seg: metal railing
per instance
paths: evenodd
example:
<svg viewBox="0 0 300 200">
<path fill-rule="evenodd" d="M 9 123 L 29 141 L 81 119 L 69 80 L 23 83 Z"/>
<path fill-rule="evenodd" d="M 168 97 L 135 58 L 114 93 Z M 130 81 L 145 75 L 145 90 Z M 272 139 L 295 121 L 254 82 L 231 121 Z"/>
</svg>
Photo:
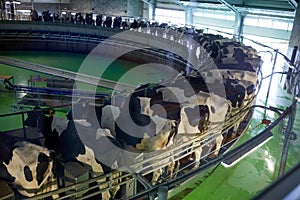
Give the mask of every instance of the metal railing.
<svg viewBox="0 0 300 200">
<path fill-rule="evenodd" d="M 73 72 L 66 70 L 56 68 L 40 64 L 33 63 L 17 59 L 6 57 L 0 56 L 0 63 L 20 68 L 39 72 L 56 76 L 61 77 L 86 83 L 93 85 L 100 86 L 105 88 L 114 89 L 118 91 L 122 91 L 124 90 L 131 91 L 136 87 L 128 84 L 117 82 L 106 79 L 101 78 L 76 72 Z"/>
</svg>

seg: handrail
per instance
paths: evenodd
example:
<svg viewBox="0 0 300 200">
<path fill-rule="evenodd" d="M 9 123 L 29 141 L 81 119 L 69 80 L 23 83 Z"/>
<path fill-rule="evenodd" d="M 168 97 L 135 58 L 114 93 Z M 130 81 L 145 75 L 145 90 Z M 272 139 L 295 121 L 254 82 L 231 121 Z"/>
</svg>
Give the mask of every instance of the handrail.
<svg viewBox="0 0 300 200">
<path fill-rule="evenodd" d="M 1 56 L 0 57 L 0 63 L 25 69 L 39 72 L 52 75 L 70 79 L 86 83 L 93 85 L 100 86 L 106 88 L 113 89 L 121 91 L 125 90 L 129 91 L 134 90 L 135 86 L 129 84 L 121 83 L 93 76 L 80 73 L 56 68 L 40 64 L 33 63 L 25 61 L 18 59 Z"/>
<path fill-rule="evenodd" d="M 12 116 L 25 114 L 31 112 L 37 112 L 45 110 L 53 109 L 58 108 L 63 108 L 72 106 L 72 104 L 66 104 L 64 105 L 56 106 L 44 108 L 42 108 L 34 110 L 23 111 L 17 112 L 8 113 L 4 114 L 0 114 L 0 118 L 3 117 L 5 117 Z"/>
<path fill-rule="evenodd" d="M 70 35 L 70 33 L 66 33 L 62 32 L 62 33 L 59 37 L 55 35 L 51 34 L 39 33 L 39 32 L 34 34 L 29 31 L 26 35 L 22 34 L 8 32 L 0 33 L 0 38 L 1 36 L 3 41 L 7 39 L 12 40 L 17 40 L 18 38 L 22 38 L 31 39 L 35 41 L 39 41 L 43 42 L 50 41 L 62 42 L 64 43 L 67 41 L 72 43 L 85 44 L 98 45 L 100 42 L 104 44 L 114 45 L 118 45 L 124 47 L 135 50 L 135 49 L 139 49 L 147 54 L 165 57 L 165 51 L 158 49 L 154 49 L 156 50 L 151 49 L 151 45 L 140 44 L 137 42 L 133 43 L 128 41 L 117 39 L 116 38 L 107 40 L 101 37 L 93 35 L 88 35 L 88 37 L 80 35 Z M 160 39 L 160 42 L 168 41 L 175 45 L 173 49 L 176 49 L 176 51 L 180 51 L 182 45 L 176 42 L 163 38 L 161 38 L 147 34 L 139 33 L 134 33 L 146 39 L 153 39 L 153 37 L 157 37 L 154 39 Z M 176 55 L 171 55 L 173 61 L 185 66 L 187 64 L 185 60 L 183 60 Z"/>
</svg>

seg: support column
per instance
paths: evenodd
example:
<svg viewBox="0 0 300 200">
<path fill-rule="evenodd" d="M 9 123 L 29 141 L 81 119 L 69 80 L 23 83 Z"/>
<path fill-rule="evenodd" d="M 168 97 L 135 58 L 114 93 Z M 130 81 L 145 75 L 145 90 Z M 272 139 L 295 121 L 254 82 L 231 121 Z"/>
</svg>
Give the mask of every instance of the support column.
<svg viewBox="0 0 300 200">
<path fill-rule="evenodd" d="M 188 6 L 186 6 L 185 9 L 185 24 L 188 25 L 188 26 L 193 24 L 193 15 L 192 8 Z"/>
<path fill-rule="evenodd" d="M 148 19 L 151 20 L 155 20 L 155 15 L 156 1 L 155 0 L 151 0 L 148 5 Z"/>
<path fill-rule="evenodd" d="M 5 4 L 4 0 L 0 0 L 0 20 L 4 20 L 5 18 Z"/>
<path fill-rule="evenodd" d="M 292 60 L 292 64 L 295 64 L 298 69 L 300 68 L 300 34 L 299 36 L 300 28 L 300 6 L 298 5 L 295 18 L 294 17 L 293 29 L 292 29 L 290 38 L 289 42 L 289 46 L 287 52 L 287 57 Z M 291 93 L 294 87 L 293 83 L 294 81 L 293 80 L 294 78 L 288 74 L 287 76 L 286 74 L 284 85 L 283 85 L 287 92 Z M 286 65 L 285 66 L 285 71 L 292 72 L 293 70 Z"/>
<path fill-rule="evenodd" d="M 32 11 L 35 10 L 34 4 L 34 0 L 31 0 L 31 5 L 32 9 L 31 7 Z"/>
<path fill-rule="evenodd" d="M 160 186 L 158 189 L 158 200 L 167 200 L 168 198 L 168 187 L 166 186 Z"/>
<path fill-rule="evenodd" d="M 295 18 L 294 20 L 293 27 L 290 38 L 288 51 L 287 54 L 289 58 L 291 58 L 294 47 L 299 47 L 297 48 L 298 50 L 296 54 L 295 61 L 295 63 L 300 61 L 300 27 L 300 6 L 298 5 Z"/>
<path fill-rule="evenodd" d="M 127 14 L 128 16 L 139 17 L 143 17 L 144 2 L 140 0 L 127 0 Z"/>
<path fill-rule="evenodd" d="M 243 35 L 244 19 L 244 15 L 240 14 L 242 13 L 236 12 L 235 13 L 235 20 L 234 35 L 235 33 L 234 39 L 236 39 L 240 41 L 241 41 L 241 36 Z"/>
</svg>

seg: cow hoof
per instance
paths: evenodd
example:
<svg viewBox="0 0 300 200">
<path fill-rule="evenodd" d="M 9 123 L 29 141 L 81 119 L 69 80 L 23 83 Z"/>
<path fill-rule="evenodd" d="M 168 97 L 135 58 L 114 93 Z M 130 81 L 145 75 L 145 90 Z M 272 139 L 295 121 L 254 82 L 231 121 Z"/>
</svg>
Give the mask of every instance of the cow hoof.
<svg viewBox="0 0 300 200">
<path fill-rule="evenodd" d="M 191 169 L 194 170 L 200 167 L 200 162 L 198 161 L 196 161 L 194 167 Z"/>
<path fill-rule="evenodd" d="M 218 155 L 212 154 L 208 156 L 209 159 L 213 159 L 217 157 L 218 157 Z"/>
</svg>

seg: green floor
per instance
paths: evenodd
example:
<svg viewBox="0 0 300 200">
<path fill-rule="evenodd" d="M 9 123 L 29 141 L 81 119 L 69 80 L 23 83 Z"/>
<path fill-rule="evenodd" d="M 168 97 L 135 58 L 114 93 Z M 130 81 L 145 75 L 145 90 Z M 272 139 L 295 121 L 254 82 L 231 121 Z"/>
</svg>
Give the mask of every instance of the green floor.
<svg viewBox="0 0 300 200">
<path fill-rule="evenodd" d="M 274 136 L 270 141 L 230 168 L 226 168 L 221 165 L 211 170 L 210 175 L 204 174 L 196 180 L 190 182 L 184 185 L 180 186 L 177 192 L 184 191 L 172 199 L 184 199 L 188 200 L 199 199 L 209 199 L 213 200 L 226 199 L 250 199 L 278 178 L 278 168 L 282 147 L 282 136 L 278 133 L 278 129 L 273 129 Z M 9 56 L 55 67 L 76 71 L 81 65 L 85 58 L 85 55 L 53 52 L 0 52 L 0 55 Z M 140 75 L 140 71 L 132 71 L 128 70 L 134 64 L 127 62 L 118 62 L 110 69 L 108 78 L 114 79 L 118 74 L 126 72 L 124 80 L 132 84 L 136 84 L 140 82 L 157 81 L 163 78 L 167 79 L 167 75 L 156 68 L 152 68 Z M 290 105 L 290 95 L 281 89 L 280 81 L 280 75 L 276 75 L 272 84 L 268 105 L 284 108 Z M 29 78 L 38 74 L 30 71 L 9 67 L 4 65 L 0 65 L 0 75 L 13 75 L 15 83 L 26 85 Z M 254 114 L 249 130 L 244 134 L 239 142 L 245 141 L 259 133 L 266 126 L 259 124 L 264 117 L 264 111 L 261 109 L 257 109 Z M 0 114 L 12 112 L 11 105 L 15 104 L 15 96 L 13 92 L 8 92 L 0 84 Z M 299 139 L 291 142 L 288 160 L 286 170 L 290 169 L 298 163 L 300 159 L 300 144 Z M 20 118 L 12 117 L 0 119 L 0 132 L 18 127 L 21 128 Z M 257 104 L 264 105 L 267 88 L 267 83 L 265 82 L 258 97 Z M 299 119 L 300 109 L 298 109 L 294 130 L 298 133 L 300 128 L 300 121 Z M 268 111 L 266 117 L 272 121 L 276 118 L 276 114 Z M 269 74 L 272 63 L 264 62 L 268 69 L 264 71 L 265 75 Z M 92 62 L 94 62 L 101 66 L 101 58 Z M 25 94 L 16 94 L 19 96 Z"/>
</svg>

